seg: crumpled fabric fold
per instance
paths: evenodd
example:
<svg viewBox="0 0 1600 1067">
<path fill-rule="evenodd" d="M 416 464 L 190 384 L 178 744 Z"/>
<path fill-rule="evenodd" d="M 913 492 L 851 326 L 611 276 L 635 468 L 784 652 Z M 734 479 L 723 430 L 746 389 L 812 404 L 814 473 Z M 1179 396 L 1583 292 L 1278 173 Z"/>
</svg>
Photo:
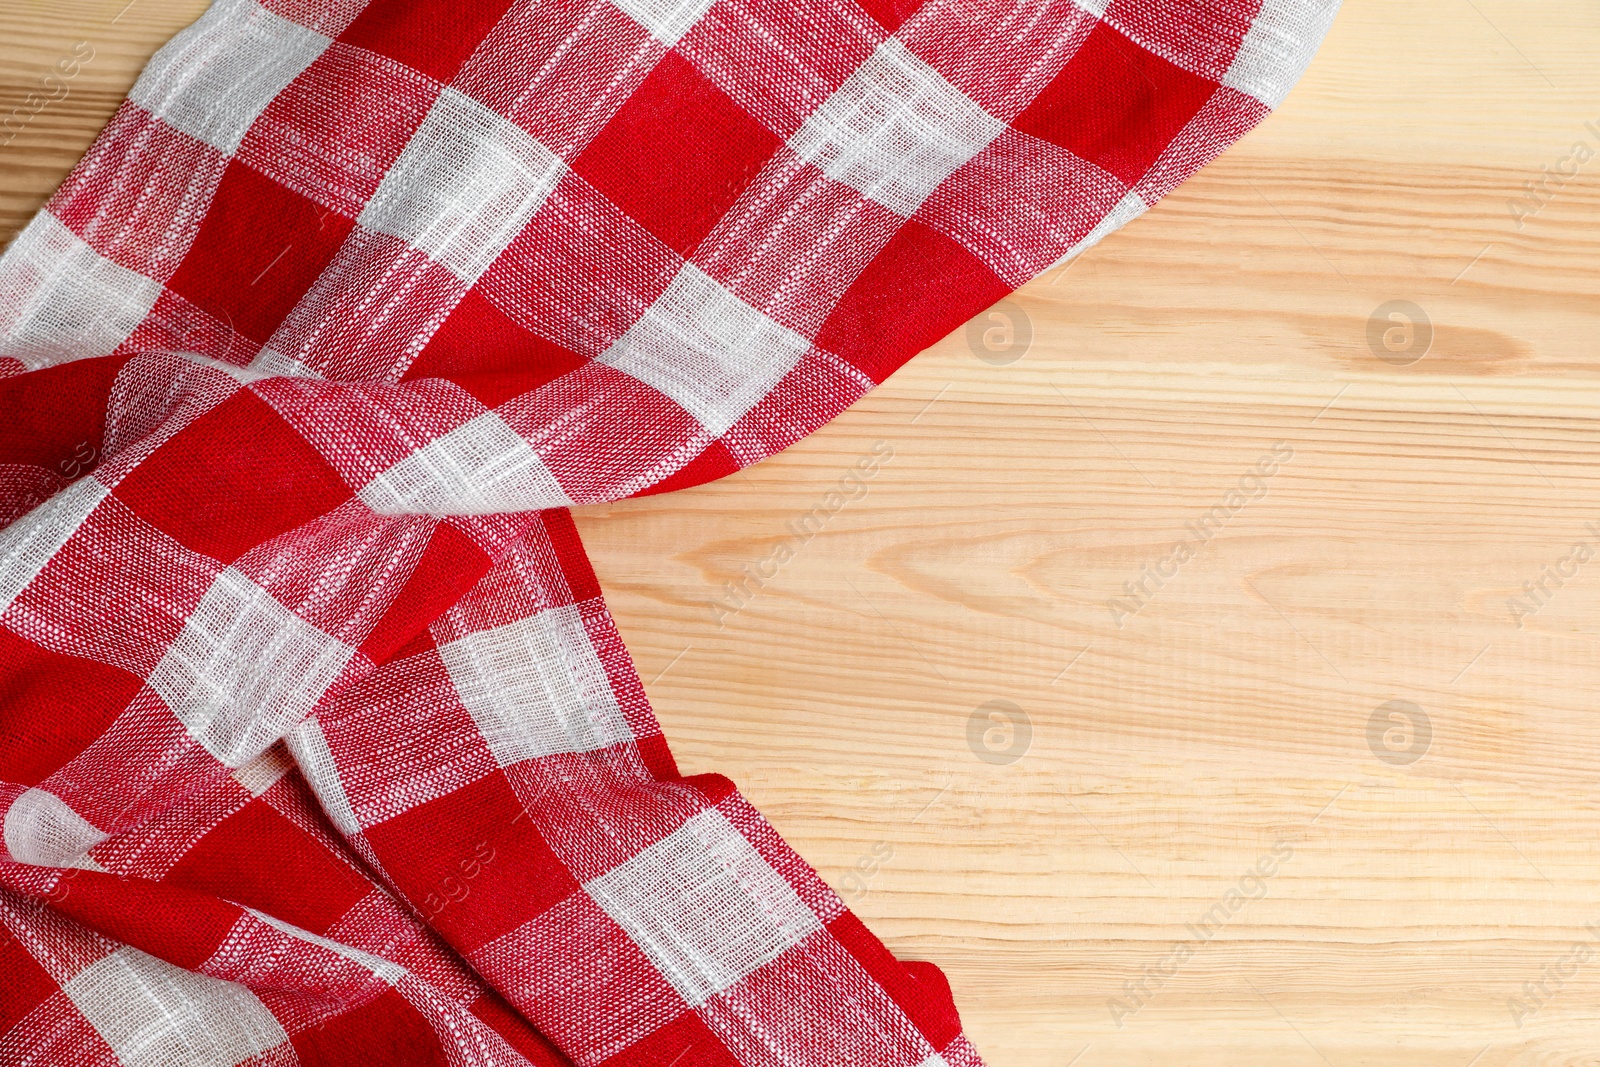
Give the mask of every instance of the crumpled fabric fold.
<svg viewBox="0 0 1600 1067">
<path fill-rule="evenodd" d="M 172 1066 L 342 1064 L 977 1067 L 939 968 L 895 959 L 724 777 L 679 774 L 581 546 L 568 508 L 702 484 L 772 455 L 828 421 L 918 351 L 1017 287 L 1137 216 L 1275 108 L 1305 68 L 1337 10 L 1334 0 L 518 0 L 222 0 L 159 52 L 87 155 L 0 261 L 0 1063 Z"/>
</svg>

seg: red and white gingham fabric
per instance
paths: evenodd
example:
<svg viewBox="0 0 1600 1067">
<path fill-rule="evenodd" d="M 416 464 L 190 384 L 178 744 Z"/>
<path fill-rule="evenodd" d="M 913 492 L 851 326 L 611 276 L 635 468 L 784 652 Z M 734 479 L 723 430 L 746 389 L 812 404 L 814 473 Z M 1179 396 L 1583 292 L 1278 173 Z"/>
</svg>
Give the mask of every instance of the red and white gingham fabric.
<svg viewBox="0 0 1600 1067">
<path fill-rule="evenodd" d="M 220 0 L 158 55 L 88 155 L 0 261 L 0 918 L 0 1064 L 249 1065 L 567 1064 L 678 1067 L 967 1067 L 978 1064 L 937 968 L 895 960 L 724 778 L 679 776 L 564 508 L 696 484 L 759 460 L 817 428 L 933 339 L 1135 216 L 1268 113 L 1300 74 L 1333 16 L 1333 0 Z"/>
</svg>

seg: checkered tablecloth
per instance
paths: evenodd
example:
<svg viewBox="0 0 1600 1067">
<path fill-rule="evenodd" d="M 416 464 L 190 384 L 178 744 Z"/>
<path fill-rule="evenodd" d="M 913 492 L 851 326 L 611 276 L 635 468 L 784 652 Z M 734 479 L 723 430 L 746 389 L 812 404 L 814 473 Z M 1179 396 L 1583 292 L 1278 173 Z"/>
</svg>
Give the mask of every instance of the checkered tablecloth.
<svg viewBox="0 0 1600 1067">
<path fill-rule="evenodd" d="M 922 348 L 1016 287 L 1136 216 L 1277 106 L 1328 28 L 1337 0 L 221 0 L 157 55 L 87 156 L 0 261 L 0 1065 L 584 1065 L 645 1067 L 972 1067 L 979 1063 L 936 966 L 896 961 L 723 777 L 678 774 L 565 509 L 701 483 L 771 455 L 821 425 Z"/>
</svg>

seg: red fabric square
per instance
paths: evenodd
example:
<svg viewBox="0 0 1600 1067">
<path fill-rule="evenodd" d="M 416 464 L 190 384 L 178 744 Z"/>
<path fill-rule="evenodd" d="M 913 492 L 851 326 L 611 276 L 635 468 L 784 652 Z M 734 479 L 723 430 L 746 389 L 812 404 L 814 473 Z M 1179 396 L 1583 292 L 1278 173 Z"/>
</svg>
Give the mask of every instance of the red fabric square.
<svg viewBox="0 0 1600 1067">
<path fill-rule="evenodd" d="M 198 235 L 168 286 L 201 308 L 232 323 L 235 329 L 256 341 L 264 343 L 337 252 L 353 225 L 349 219 L 318 205 L 237 161 L 230 163 Z"/>
<path fill-rule="evenodd" d="M 686 822 L 710 808 L 701 797 L 676 786 L 670 788 L 640 777 L 631 752 L 619 745 L 599 752 L 562 753 L 521 761 L 503 772 L 538 821 L 543 836 L 578 881 L 586 884 L 626 863 L 683 827 Z"/>
<path fill-rule="evenodd" d="M 529 921 L 578 890 L 579 886 L 537 831 L 504 776 L 496 772 L 443 797 L 424 803 L 366 831 L 367 840 L 408 900 L 456 948 L 465 953 Z"/>
<path fill-rule="evenodd" d="M 596 576 L 582 544 L 570 510 L 564 508 L 547 510 L 539 514 L 552 546 L 556 551 L 561 571 L 569 588 L 574 602 L 599 599 L 602 595 Z"/>
<path fill-rule="evenodd" d="M 1175 139 L 1160 159 L 1144 175 L 1134 191 L 1148 204 L 1153 204 L 1183 182 L 1265 118 L 1270 109 L 1252 96 L 1224 86 L 1210 96 L 1206 103 Z"/>
<path fill-rule="evenodd" d="M 374 1000 L 326 1020 L 317 1026 L 291 1035 L 291 1043 L 302 1067 L 448 1067 L 449 1062 L 430 1023 L 397 990 L 389 989 Z"/>
<path fill-rule="evenodd" d="M 375 664 L 383 664 L 397 650 L 427 630 L 434 620 L 462 597 L 486 572 L 490 563 L 488 556 L 469 539 L 449 524 L 441 522 L 435 526 L 427 546 L 412 572 L 359 648 Z"/>
<path fill-rule="evenodd" d="M 317 934 L 323 934 L 372 890 L 368 882 L 349 865 L 335 858 L 318 840 L 257 797 L 206 833 L 167 874 L 165 882 L 207 893 L 265 913 Z"/>
<path fill-rule="evenodd" d="M 827 413 L 842 410 L 866 393 L 871 385 L 856 369 L 833 355 L 813 346 L 790 371 L 749 411 L 722 436 L 721 441 L 738 469 L 782 450 L 809 434 L 827 421 Z"/>
<path fill-rule="evenodd" d="M 363 386 L 332 388 L 310 376 L 283 376 L 256 382 L 251 390 L 261 397 L 352 486 L 364 487 L 378 474 L 439 437 L 484 414 L 484 406 L 455 384 L 439 379 L 418 379 L 399 387 L 383 386 L 381 403 L 374 404 Z"/>
<path fill-rule="evenodd" d="M 683 999 L 630 936 L 586 893 L 580 892 L 559 903 L 532 922 L 469 955 L 468 962 L 519 1006 L 533 1025 L 560 1037 L 567 1052 L 577 1063 L 594 1065 L 620 1049 L 629 1047 L 688 1011 Z M 606 1010 L 592 1010 L 599 997 L 604 999 Z"/>
<path fill-rule="evenodd" d="M 259 0 L 260 6 L 291 21 L 329 37 L 337 37 L 360 12 L 364 0 Z"/>
<path fill-rule="evenodd" d="M 911 357 L 1007 294 L 1011 289 L 967 249 L 944 234 L 914 220 L 908 221 L 859 277 L 827 321 L 817 339 L 818 346 L 842 356 L 878 383 Z"/>
<path fill-rule="evenodd" d="M 70 482 L 91 470 L 100 458 L 106 418 L 106 407 L 112 384 L 126 360 L 120 357 L 71 360 L 13 378 L 0 378 L 0 409 L 8 413 L 0 423 L 0 464 L 36 465 Z"/>
<path fill-rule="evenodd" d="M 273 340 L 275 350 L 333 381 L 387 379 L 402 373 L 469 288 L 454 271 L 402 238 L 358 226 Z M 312 439 L 336 449 L 349 433 L 330 427 L 316 431 Z"/>
<path fill-rule="evenodd" d="M 861 6 L 886 29 L 892 33 L 922 6 L 924 0 L 858 0 Z"/>
<path fill-rule="evenodd" d="M 116 1053 L 63 992 L 48 1000 L 35 1018 L 44 1034 L 37 1046 L 43 1053 L 40 1063 L 83 1065 L 87 1067 L 114 1067 L 120 1063 Z M 17 1044 L 21 1044 L 27 1029 L 18 1032 Z"/>
<path fill-rule="evenodd" d="M 170 809 L 172 796 L 186 796 L 215 778 L 218 766 L 216 758 L 198 745 L 157 693 L 147 687 L 141 689 L 104 735 L 83 751 L 71 767 L 71 774 L 58 774 L 44 783 L 94 826 L 112 829 L 130 826 L 158 817 Z M 124 786 L 130 767 L 140 768 L 136 791 Z"/>
<path fill-rule="evenodd" d="M 509 8 L 510 0 L 464 3 L 459 0 L 372 0 L 339 39 L 343 42 L 389 56 L 444 83 L 450 82 L 473 51 Z"/>
<path fill-rule="evenodd" d="M 333 509 L 351 496 L 351 491 L 321 457 L 283 422 L 266 403 L 243 388 L 181 430 L 173 439 L 143 462 L 116 488 L 116 495 L 135 512 L 188 547 L 227 565 L 251 548 Z"/>
<path fill-rule="evenodd" d="M 7 625 L 28 640 L 65 656 L 86 656 L 146 679 L 224 567 L 214 559 L 188 548 L 137 515 L 113 495 L 99 502 L 6 612 Z M 116 763 L 115 736 L 129 720 L 124 715 L 83 754 L 101 750 L 100 758 Z M 119 781 L 116 773 L 88 784 L 113 790 Z M 166 722 L 175 722 L 169 710 L 146 688 Z M 107 640 L 90 642 L 93 634 L 113 635 Z M 78 811 L 95 822 L 84 807 Z"/>
<path fill-rule="evenodd" d="M 747 1021 L 783 1018 L 790 1054 L 785 1067 L 837 1067 L 842 1064 L 923 1064 L 929 1041 L 901 1021 L 897 1003 L 857 963 L 847 950 L 824 931 L 817 931 L 785 954 L 760 966 L 697 1008 L 697 1012 L 745 1064 L 754 1061 L 764 1041 L 760 1029 Z M 894 1020 L 888 1025 L 872 1028 L 838 1024 L 841 1000 L 851 1005 L 850 1016 Z"/>
<path fill-rule="evenodd" d="M 21 943 L 10 931 L 0 926 L 0 974 L 5 977 L 0 983 L 0 1036 L 8 1033 L 16 1023 L 25 1017 L 58 989 L 57 984 L 23 947 Z"/>
<path fill-rule="evenodd" d="M 925 200 L 914 217 L 959 241 L 983 260 L 1010 285 L 1020 286 L 1054 264 L 1098 226 L 1125 197 L 1128 189 L 1117 178 L 1058 145 L 1008 128 L 980 153 L 960 168 Z"/>
<path fill-rule="evenodd" d="M 139 678 L 123 670 L 88 659 L 51 652 L 0 627 L 0 774 L 7 781 L 32 787 L 69 762 L 104 732 L 143 684 Z"/>
<path fill-rule="evenodd" d="M 540 455 L 573 501 L 582 502 L 632 495 L 649 482 L 633 473 L 639 455 L 670 457 L 674 466 L 695 456 L 709 443 L 709 434 L 693 415 L 649 385 L 608 365 L 592 362 L 578 371 L 551 382 L 546 387 L 507 402 L 499 411 L 509 425 L 525 437 L 538 440 Z M 604 435 L 550 434 L 544 428 L 561 426 L 573 411 L 583 411 L 608 430 Z"/>
<path fill-rule="evenodd" d="M 70 873 L 67 891 L 56 894 L 51 905 L 62 915 L 83 924 L 113 940 L 120 941 L 186 969 L 197 969 L 214 955 L 240 920 L 241 908 L 213 896 L 141 878 L 127 878 L 99 871 L 82 870 Z"/>
<path fill-rule="evenodd" d="M 1213 93 L 1218 85 L 1145 50 L 1103 22 L 1091 34 L 1064 69 L 1014 122 L 1017 129 L 1063 146 L 1133 186 Z"/>
<path fill-rule="evenodd" d="M 612 120 L 574 163 L 575 170 L 672 248 L 688 256 L 780 146 L 780 139 L 750 116 L 678 54 L 670 51 Z"/>
<path fill-rule="evenodd" d="M 322 205 L 354 220 L 430 110 L 441 88 L 438 82 L 386 56 L 335 42 L 270 103 L 243 139 L 235 158 Z"/>
<path fill-rule="evenodd" d="M 1011 0 L 962 0 L 962 18 L 922 18 L 898 35 L 907 48 L 994 117 L 1009 121 L 1030 104 L 1100 22 L 1092 12 L 1072 0 L 1053 0 L 1031 5 L 1024 12 Z"/>
<path fill-rule="evenodd" d="M 418 633 L 394 650 L 388 662 L 404 659 L 437 649 L 437 644 L 433 639 L 430 631 L 425 629 Z"/>
<path fill-rule="evenodd" d="M 404 378 L 443 377 L 456 383 L 489 408 L 497 407 L 504 400 L 535 388 L 583 365 L 586 358 L 515 324 L 475 288 L 460 301 L 409 368 Z"/>
<path fill-rule="evenodd" d="M 959 1018 L 946 981 L 938 969 L 927 964 L 907 965 L 896 959 L 881 942 L 853 913 L 846 912 L 828 924 L 828 931 L 890 995 L 935 1048 L 942 1048 L 961 1034 Z M 923 972 L 924 977 L 919 977 L 911 971 L 912 965 Z"/>
<path fill-rule="evenodd" d="M 568 1067 L 569 1061 L 541 1034 L 490 988 L 469 1005 L 468 1010 L 495 1032 L 518 1052 L 538 1067 Z"/>
<path fill-rule="evenodd" d="M 785 149 L 762 173 L 759 184 L 746 192 L 734 216 L 722 221 L 697 250 L 695 264 L 746 303 L 803 336 L 812 337 L 858 275 L 899 230 L 904 218 L 841 181 L 836 181 Z"/>
<path fill-rule="evenodd" d="M 640 738 L 635 742 L 641 760 L 652 775 L 659 780 L 669 781 L 678 776 L 679 771 L 664 736 L 659 732 Z M 634 684 L 643 690 L 636 680 Z"/>
<path fill-rule="evenodd" d="M 351 498 L 341 506 L 299 526 L 292 535 L 297 553 L 285 553 L 281 544 L 273 542 L 251 549 L 234 561 L 232 567 L 260 587 L 300 619 L 347 646 L 360 647 L 408 572 L 425 552 L 437 520 L 423 515 L 395 517 L 376 514 L 360 500 Z M 333 573 L 311 564 L 309 560 L 339 558 L 345 569 Z M 366 664 L 351 663 L 352 671 L 365 672 Z M 383 584 L 374 583 L 371 575 L 386 575 Z"/>
</svg>

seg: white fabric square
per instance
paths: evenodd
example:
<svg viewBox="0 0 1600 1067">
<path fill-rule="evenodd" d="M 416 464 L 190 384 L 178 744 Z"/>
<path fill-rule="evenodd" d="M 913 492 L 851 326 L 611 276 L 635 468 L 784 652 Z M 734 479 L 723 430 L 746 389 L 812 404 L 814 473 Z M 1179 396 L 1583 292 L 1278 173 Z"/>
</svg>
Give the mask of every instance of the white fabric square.
<svg viewBox="0 0 1600 1067">
<path fill-rule="evenodd" d="M 57 867 L 74 866 L 90 848 L 104 840 L 108 835 L 91 824 L 55 794 L 39 788 L 29 788 L 18 796 L 7 810 L 3 823 L 3 838 L 6 850 L 12 859 L 20 863 Z"/>
<path fill-rule="evenodd" d="M 228 568 L 216 578 L 148 679 L 149 686 L 158 693 L 196 741 L 226 766 L 237 768 L 252 760 L 308 714 L 354 654 L 354 650 L 303 620 L 236 569 Z"/>
<path fill-rule="evenodd" d="M 268 347 L 263 347 L 252 360 L 247 369 L 252 376 L 251 380 L 275 377 L 300 377 L 321 378 L 320 374 L 300 361 Z"/>
<path fill-rule="evenodd" d="M 556 155 L 511 122 L 454 89 L 445 89 L 359 216 L 361 226 L 401 238 L 441 262 L 468 283 L 476 281 L 522 229 L 567 170 Z"/>
<path fill-rule="evenodd" d="M 631 937 L 690 1005 L 698 1005 L 731 986 L 823 927 L 790 887 L 718 811 L 712 810 L 695 815 L 679 829 L 616 868 L 584 884 L 587 892 Z"/>
<path fill-rule="evenodd" d="M 326 737 L 317 718 L 313 716 L 296 725 L 286 736 L 286 745 L 324 811 L 339 830 L 352 838 L 361 832 L 362 828 L 338 773 L 337 765 Z"/>
<path fill-rule="evenodd" d="M 110 355 L 152 310 L 163 289 L 161 284 L 102 257 L 47 210 L 38 213 L 7 250 L 0 273 L 0 356 L 15 357 L 31 370 L 74 359 Z"/>
<path fill-rule="evenodd" d="M 108 489 L 92 477 L 83 477 L 39 506 L 25 518 L 16 520 L 0 530 L 0 615 L 4 612 L 21 592 L 35 579 L 57 552 L 81 526 L 88 516 L 110 494 Z"/>
<path fill-rule="evenodd" d="M 805 122 L 788 143 L 797 154 L 833 178 L 851 186 L 902 215 L 910 217 L 938 185 L 995 139 L 1006 127 L 910 51 L 895 37 L 884 42 Z"/>
<path fill-rule="evenodd" d="M 123 1067 L 228 1067 L 287 1044 L 288 1036 L 273 1015 L 246 986 L 194 973 L 125 945 L 83 969 L 63 986 L 63 991 L 115 1053 Z"/>
<path fill-rule="evenodd" d="M 575 604 L 547 610 L 499 627 L 472 633 L 437 649 L 456 691 L 500 766 L 507 767 L 525 760 L 560 753 L 590 752 L 628 741 L 632 736 Z"/>
<path fill-rule="evenodd" d="M 435 439 L 376 476 L 358 494 L 368 507 L 379 514 L 489 514 L 569 505 L 571 500 L 535 450 L 492 410 Z"/>
<path fill-rule="evenodd" d="M 1339 7 L 1339 0 L 1264 0 L 1222 84 L 1251 96 L 1269 108 L 1276 109 L 1303 74 L 1330 27 Z"/>
<path fill-rule="evenodd" d="M 334 380 L 398 380 L 471 287 L 453 269 L 435 259 L 429 252 L 412 247 L 405 238 L 355 226 L 329 263 L 269 339 L 260 369 L 300 377 L 322 377 Z M 318 433 L 319 441 L 330 446 L 342 438 L 334 426 Z"/>
<path fill-rule="evenodd" d="M 333 939 L 312 933 L 269 914 L 249 907 L 250 915 L 272 929 L 298 941 L 317 946 L 342 959 L 348 961 L 369 972 L 377 979 L 390 986 L 397 986 L 408 974 L 407 969 L 401 964 Z"/>
<path fill-rule="evenodd" d="M 781 963 L 755 972 L 699 1007 L 697 1016 L 728 1050 L 730 1063 L 769 1065 L 773 1033 L 792 1035 L 792 1040 L 783 1042 L 782 1067 L 855 1067 L 866 1064 L 901 1067 L 930 1067 L 937 1050 L 844 944 L 826 935 L 813 937 Z M 850 1004 L 851 1017 L 876 1020 L 872 1027 L 817 1025 L 836 1016 L 841 1004 Z"/>
<path fill-rule="evenodd" d="M 675 45 L 680 38 L 702 18 L 712 5 L 713 0 L 613 0 L 616 6 L 649 32 L 657 40 L 669 47 Z"/>
<path fill-rule="evenodd" d="M 220 0 L 197 21 L 175 37 L 156 54 L 128 95 L 132 101 L 163 122 L 231 156 L 251 126 L 272 100 L 329 47 L 331 39 L 262 8 L 251 0 Z"/>
<path fill-rule="evenodd" d="M 714 436 L 722 434 L 770 391 L 810 348 L 810 341 L 743 302 L 694 265 L 685 264 L 662 294 L 628 330 L 600 356 L 599 360 L 652 386 L 691 413 Z"/>
</svg>

